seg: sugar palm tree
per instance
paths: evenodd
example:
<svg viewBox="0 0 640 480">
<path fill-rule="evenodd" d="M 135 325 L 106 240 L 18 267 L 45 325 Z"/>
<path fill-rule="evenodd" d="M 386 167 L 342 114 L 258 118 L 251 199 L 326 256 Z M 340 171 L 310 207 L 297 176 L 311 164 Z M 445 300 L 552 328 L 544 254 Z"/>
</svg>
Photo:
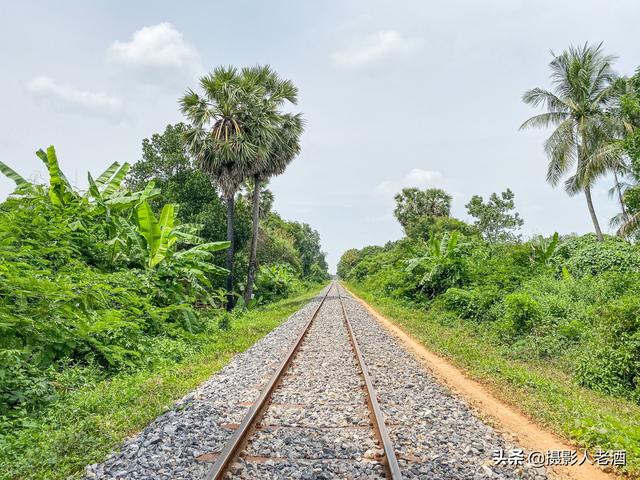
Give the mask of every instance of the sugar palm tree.
<svg viewBox="0 0 640 480">
<path fill-rule="evenodd" d="M 604 111 L 615 99 L 615 90 L 613 84 L 615 77 L 611 65 L 615 57 L 603 54 L 602 44 L 572 47 L 558 55 L 552 53 L 553 58 L 550 64 L 553 92 L 536 87 L 523 95 L 523 101 L 535 107 L 541 106 L 548 110 L 525 121 L 520 128 L 556 126 L 555 130 L 545 143 L 545 150 L 549 160 L 546 181 L 555 186 L 575 168 L 565 183 L 566 191 L 572 195 L 582 191 L 585 196 L 588 208 L 598 240 L 602 240 L 603 236 L 593 204 L 591 193 L 591 187 L 599 175 L 603 173 L 602 169 L 589 168 L 590 156 L 604 145 L 608 139 L 606 130 L 603 126 Z"/>
<path fill-rule="evenodd" d="M 225 200 L 227 208 L 227 239 L 230 243 L 226 258 L 226 266 L 229 271 L 227 282 L 228 299 L 227 310 L 233 309 L 234 299 L 233 293 L 234 285 L 234 201 L 236 193 L 244 181 L 253 174 L 255 158 L 267 155 L 266 148 L 268 133 L 255 134 L 255 122 L 251 117 L 251 112 L 255 110 L 260 101 L 261 88 L 250 75 L 245 75 L 233 67 L 218 67 L 211 73 L 200 78 L 201 95 L 189 89 L 180 100 L 181 110 L 190 123 L 185 133 L 185 141 L 188 152 L 194 157 L 199 168 L 209 175 Z"/>
<path fill-rule="evenodd" d="M 274 176 L 281 174 L 300 151 L 299 140 L 303 130 L 303 122 L 300 114 L 283 114 L 279 120 L 280 125 L 277 131 L 276 138 L 272 144 L 268 155 L 256 163 L 256 169 L 253 176 L 252 207 L 252 235 L 247 282 L 244 294 L 245 303 L 249 302 L 252 297 L 255 278 L 257 270 L 257 244 L 259 232 L 259 221 L 261 185 Z"/>
</svg>

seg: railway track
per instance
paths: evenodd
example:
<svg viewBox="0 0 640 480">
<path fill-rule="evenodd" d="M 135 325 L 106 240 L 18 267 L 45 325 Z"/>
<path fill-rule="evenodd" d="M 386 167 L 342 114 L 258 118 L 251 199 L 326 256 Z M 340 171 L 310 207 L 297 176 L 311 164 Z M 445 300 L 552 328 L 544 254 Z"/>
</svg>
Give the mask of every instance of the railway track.
<svg viewBox="0 0 640 480">
<path fill-rule="evenodd" d="M 219 454 L 215 462 L 205 476 L 206 480 L 240 477 L 245 466 L 253 468 L 243 476 L 271 478 L 268 470 L 273 464 L 320 461 L 327 463 L 360 465 L 367 474 L 355 472 L 348 476 L 372 478 L 381 477 L 397 480 L 402 478 L 395 453 L 369 372 L 353 330 L 343 299 L 342 288 L 334 281 L 328 288 L 299 335 Z M 270 455 L 268 445 L 279 441 L 278 432 L 296 430 L 312 433 L 284 438 L 289 453 L 286 457 Z M 319 411 L 309 419 L 283 414 L 286 410 Z M 349 431 L 351 441 L 360 442 L 361 446 L 346 449 L 339 437 Z M 345 474 L 339 465 L 335 471 L 324 472 L 322 478 L 333 477 L 339 478 Z M 339 420 L 330 420 L 323 417 L 322 411 L 332 411 Z M 318 400 L 305 398 L 304 394 L 315 394 Z M 333 443 L 341 445 L 343 450 L 333 449 Z M 332 390 L 332 383 L 337 383 L 337 389 Z"/>
</svg>

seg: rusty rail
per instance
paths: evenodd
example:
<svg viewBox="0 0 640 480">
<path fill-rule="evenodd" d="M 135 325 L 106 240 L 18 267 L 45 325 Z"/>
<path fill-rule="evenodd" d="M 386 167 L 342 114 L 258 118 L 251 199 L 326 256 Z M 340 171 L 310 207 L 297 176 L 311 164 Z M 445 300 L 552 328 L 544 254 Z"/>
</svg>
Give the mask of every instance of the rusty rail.
<svg viewBox="0 0 640 480">
<path fill-rule="evenodd" d="M 222 480 L 225 473 L 246 444 L 268 405 L 271 395 L 278 385 L 298 351 L 312 324 L 333 287 L 337 290 L 351 344 L 355 354 L 364 379 L 371 420 L 376 437 L 383 446 L 384 456 L 382 463 L 385 467 L 388 478 L 398 480 L 402 478 L 393 447 L 384 422 L 384 418 L 376 397 L 376 393 L 365 363 L 354 335 L 343 303 L 340 288 L 336 282 L 332 282 L 294 343 L 268 382 L 262 389 L 258 397 L 244 417 L 241 423 L 227 442 L 214 463 L 205 476 L 205 480 Z"/>
<path fill-rule="evenodd" d="M 382 446 L 384 454 L 383 461 L 387 474 L 387 478 L 394 480 L 401 480 L 402 476 L 396 455 L 384 419 L 384 415 L 379 404 L 375 388 L 354 333 L 344 304 L 340 287 L 338 287 L 338 294 L 346 326 L 354 352 L 356 357 L 364 380 L 371 421 L 373 426 L 374 433 Z"/>
<path fill-rule="evenodd" d="M 261 417 L 264 410 L 268 405 L 270 396 L 283 376 L 298 350 L 317 315 L 333 286 L 333 284 L 331 284 L 314 310 L 310 318 L 283 360 L 278 367 L 267 384 L 263 388 L 258 397 L 244 417 L 241 424 L 226 443 L 215 462 L 205 477 L 205 480 L 217 480 L 222 479 L 226 470 L 231 464 L 237 453 L 239 453 L 251 434 L 255 424 Z"/>
</svg>

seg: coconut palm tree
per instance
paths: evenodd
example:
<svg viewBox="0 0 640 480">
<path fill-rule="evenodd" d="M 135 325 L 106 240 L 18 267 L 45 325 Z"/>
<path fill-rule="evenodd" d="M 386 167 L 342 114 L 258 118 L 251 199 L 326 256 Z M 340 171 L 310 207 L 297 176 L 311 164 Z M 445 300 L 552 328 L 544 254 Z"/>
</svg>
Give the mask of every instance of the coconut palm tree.
<svg viewBox="0 0 640 480">
<path fill-rule="evenodd" d="M 234 286 L 234 201 L 236 193 L 244 181 L 253 174 L 255 159 L 266 155 L 267 151 L 264 139 L 269 134 L 256 135 L 250 113 L 256 109 L 260 99 L 261 88 L 249 75 L 244 75 L 233 67 L 218 67 L 211 73 L 200 78 L 201 95 L 189 89 L 180 100 L 180 109 L 190 122 L 185 134 L 185 142 L 188 152 L 193 156 L 199 168 L 209 175 L 225 200 L 227 208 L 227 239 L 230 243 L 226 258 L 226 266 L 229 271 L 227 279 L 227 289 L 228 293 L 227 310 L 232 309 L 234 304 L 233 290 Z"/>
<path fill-rule="evenodd" d="M 634 187 L 637 180 L 634 175 L 628 148 L 629 139 L 633 138 L 640 127 L 640 80 L 637 74 L 630 78 L 623 77 L 617 78 L 613 84 L 615 91 L 615 101 L 612 107 L 607 110 L 601 130 L 606 132 L 607 141 L 593 152 L 588 159 L 587 166 L 588 176 L 598 176 L 604 173 L 612 173 L 614 178 L 614 185 L 609 191 L 610 198 L 616 195 L 621 211 L 610 220 L 610 227 L 618 227 L 617 234 L 625 237 L 628 233 L 628 224 L 630 217 L 624 197 L 627 190 Z"/>
<path fill-rule="evenodd" d="M 591 193 L 591 187 L 599 175 L 603 173 L 602 169 L 589 168 L 589 157 L 608 142 L 607 128 L 603 128 L 604 111 L 615 101 L 615 90 L 613 84 L 615 77 L 611 65 L 615 57 L 603 54 L 602 44 L 594 45 L 585 44 L 577 47 L 572 46 L 558 56 L 552 53 L 553 58 L 550 64 L 553 92 L 540 88 L 535 88 L 526 92 L 523 96 L 523 101 L 535 107 L 541 106 L 548 110 L 525 121 L 520 128 L 556 126 L 555 130 L 544 144 L 549 161 L 546 181 L 555 186 L 575 168 L 574 173 L 565 180 L 565 188 L 570 195 L 583 191 L 585 196 L 588 208 L 598 240 L 602 240 L 603 236 L 593 204 Z"/>
</svg>

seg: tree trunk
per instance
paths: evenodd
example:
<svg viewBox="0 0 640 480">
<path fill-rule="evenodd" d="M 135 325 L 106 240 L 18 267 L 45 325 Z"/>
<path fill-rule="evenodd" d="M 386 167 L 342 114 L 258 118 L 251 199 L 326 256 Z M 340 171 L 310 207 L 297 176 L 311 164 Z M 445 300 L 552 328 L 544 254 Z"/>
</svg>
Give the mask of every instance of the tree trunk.
<svg viewBox="0 0 640 480">
<path fill-rule="evenodd" d="M 624 221 L 628 220 L 627 219 L 627 214 L 625 205 L 623 197 L 621 190 L 620 184 L 617 173 L 614 169 L 614 179 L 615 183 L 622 214 Z"/>
<path fill-rule="evenodd" d="M 226 252 L 226 267 L 229 272 L 227 276 L 227 311 L 231 311 L 234 306 L 234 296 L 233 292 L 234 286 L 234 246 L 234 195 L 226 199 L 227 213 L 227 239 L 230 243 L 230 245 Z"/>
<path fill-rule="evenodd" d="M 259 220 L 260 198 L 260 180 L 259 176 L 254 176 L 254 187 L 252 201 L 252 234 L 250 256 L 248 270 L 247 282 L 244 294 L 245 305 L 248 305 L 253 295 L 253 288 L 257 270 L 257 248 L 259 232 Z"/>
<path fill-rule="evenodd" d="M 592 220 L 597 237 L 598 241 L 603 241 L 603 236 L 596 214 L 592 201 L 590 187 L 586 186 L 584 190 L 590 215 Z"/>
<path fill-rule="evenodd" d="M 594 227 L 598 241 L 603 241 L 603 236 L 592 201 L 589 179 L 583 179 L 584 189 L 586 199 L 588 208 Z M 585 152 L 583 151 L 585 142 L 584 127 L 584 117 L 580 117 L 578 130 L 580 141 L 577 145 L 577 175 L 581 175 L 583 166 L 582 164 Z"/>
</svg>

